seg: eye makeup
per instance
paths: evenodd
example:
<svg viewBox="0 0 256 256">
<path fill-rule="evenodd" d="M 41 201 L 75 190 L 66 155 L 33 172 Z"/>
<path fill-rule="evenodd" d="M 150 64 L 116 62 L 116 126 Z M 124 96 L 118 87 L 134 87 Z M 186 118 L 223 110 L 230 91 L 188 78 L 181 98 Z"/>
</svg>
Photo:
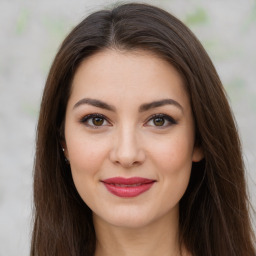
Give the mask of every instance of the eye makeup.
<svg viewBox="0 0 256 256">
<path fill-rule="evenodd" d="M 145 125 L 146 126 L 151 126 L 159 128 L 162 128 L 169 127 L 169 126 L 177 124 L 177 121 L 172 117 L 166 114 L 162 114 L 162 113 L 160 114 L 155 114 L 149 118 Z"/>
<path fill-rule="evenodd" d="M 81 123 L 87 126 L 95 129 L 99 128 L 103 126 L 111 126 L 110 122 L 108 120 L 104 115 L 98 113 L 94 113 L 85 116 L 80 120 L 80 124 Z"/>
</svg>

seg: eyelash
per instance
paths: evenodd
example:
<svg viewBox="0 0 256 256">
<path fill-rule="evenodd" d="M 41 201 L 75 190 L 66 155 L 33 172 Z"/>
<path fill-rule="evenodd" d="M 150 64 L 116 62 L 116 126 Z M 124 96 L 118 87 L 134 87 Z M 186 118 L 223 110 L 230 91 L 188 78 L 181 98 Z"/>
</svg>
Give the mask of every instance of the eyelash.
<svg viewBox="0 0 256 256">
<path fill-rule="evenodd" d="M 83 117 L 80 121 L 82 123 L 89 127 L 96 129 L 97 129 L 103 126 L 106 126 L 106 124 L 104 124 L 104 122 L 105 122 L 109 123 L 107 124 L 109 127 L 110 123 L 106 117 L 104 115 L 95 113 L 96 114 L 90 114 Z M 103 125 L 101 125 L 89 124 L 90 120 L 93 121 L 94 118 L 98 118 L 102 120 L 102 122 L 103 120 Z"/>
<path fill-rule="evenodd" d="M 151 116 L 146 123 L 146 126 L 151 126 L 161 128 L 169 127 L 169 126 L 177 124 L 177 121 L 175 119 L 168 115 L 164 114 L 156 114 L 152 116 Z M 163 119 L 164 123 L 164 124 L 160 126 L 154 125 L 156 124 L 150 125 L 147 124 L 151 121 L 153 122 L 155 122 L 153 121 L 157 119 L 158 118 Z"/>
<path fill-rule="evenodd" d="M 104 115 L 96 113 L 94 114 L 90 114 L 83 117 L 80 121 L 82 123 L 89 127 L 96 129 L 97 129 L 103 126 L 110 126 L 111 124 L 107 118 Z M 146 126 L 150 126 L 154 127 L 163 128 L 168 127 L 172 125 L 177 124 L 177 122 L 175 119 L 168 115 L 164 114 L 155 114 L 148 119 L 145 125 Z M 162 119 L 163 119 L 164 122 L 163 125 L 149 124 L 148 123 L 157 119 L 157 118 Z M 88 123 L 91 121 L 92 123 L 94 118 L 98 118 L 102 120 L 103 124 L 97 125 Z M 107 122 L 107 125 L 105 124 L 104 123 Z"/>
</svg>

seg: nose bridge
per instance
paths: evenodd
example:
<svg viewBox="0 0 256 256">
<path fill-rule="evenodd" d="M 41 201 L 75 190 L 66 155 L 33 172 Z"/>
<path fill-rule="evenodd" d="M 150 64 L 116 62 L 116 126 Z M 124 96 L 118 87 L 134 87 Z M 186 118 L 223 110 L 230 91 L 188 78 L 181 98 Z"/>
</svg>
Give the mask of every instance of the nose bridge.
<svg viewBox="0 0 256 256">
<path fill-rule="evenodd" d="M 132 127 L 122 127 L 119 131 L 117 143 L 118 150 L 121 155 L 123 154 L 128 156 L 129 155 L 133 155 L 137 149 L 137 138 L 136 129 Z"/>
<path fill-rule="evenodd" d="M 116 136 L 112 154 L 112 160 L 116 163 L 120 164 L 125 167 L 129 167 L 140 164 L 144 161 L 145 155 L 143 151 L 143 147 L 140 142 L 140 138 L 138 130 L 134 125 L 130 124 L 120 126 L 117 130 L 117 133 L 114 135 Z"/>
</svg>

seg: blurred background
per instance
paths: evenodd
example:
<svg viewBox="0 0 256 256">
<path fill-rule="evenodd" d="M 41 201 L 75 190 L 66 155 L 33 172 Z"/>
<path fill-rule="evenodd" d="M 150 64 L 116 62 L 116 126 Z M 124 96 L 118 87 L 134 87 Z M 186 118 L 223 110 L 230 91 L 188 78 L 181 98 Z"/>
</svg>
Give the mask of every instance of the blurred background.
<svg viewBox="0 0 256 256">
<path fill-rule="evenodd" d="M 84 0 L 57 0 L 53 1 L 25 0 L 0 0 L 0 256 L 22 256 L 29 255 L 29 246 L 31 234 L 32 200 L 32 176 L 35 141 L 35 134 L 41 96 L 48 71 L 58 48 L 63 39 L 74 26 L 91 12 L 113 5 L 116 1 Z M 225 87 L 237 121 L 242 140 L 250 194 L 254 209 L 256 205 L 256 106 L 256 0 L 160 0 L 144 2 L 156 5 L 165 9 L 176 16 L 189 26 L 203 44 L 213 61 L 217 69 Z"/>
</svg>

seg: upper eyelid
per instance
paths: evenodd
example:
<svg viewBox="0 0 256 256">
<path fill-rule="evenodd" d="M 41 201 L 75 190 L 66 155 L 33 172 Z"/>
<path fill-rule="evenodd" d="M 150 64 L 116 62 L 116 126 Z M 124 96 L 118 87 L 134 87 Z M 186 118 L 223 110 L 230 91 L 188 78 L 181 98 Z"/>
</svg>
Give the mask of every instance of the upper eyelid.
<svg viewBox="0 0 256 256">
<path fill-rule="evenodd" d="M 176 119 L 175 119 L 169 115 L 165 114 L 155 114 L 148 118 L 146 122 L 145 122 L 143 126 L 155 127 L 159 129 L 162 129 L 167 128 L 171 126 L 176 125 L 178 123 Z M 158 117 L 165 119 L 166 123 L 163 124 L 165 125 L 159 126 L 153 125 L 151 124 L 150 126 L 149 122 L 152 122 L 154 118 L 160 118 Z"/>
<path fill-rule="evenodd" d="M 81 117 L 83 118 L 80 118 L 80 121 L 83 122 L 84 122 L 90 119 L 90 118 L 99 117 L 105 119 L 108 123 L 112 123 L 110 121 L 105 115 L 97 113 L 94 113 L 90 114 L 87 115 Z"/>
<path fill-rule="evenodd" d="M 157 114 L 154 114 L 150 116 L 147 120 L 148 121 L 149 121 L 155 118 L 159 117 L 163 118 L 170 119 L 175 122 L 177 122 L 176 119 L 171 116 L 167 114 L 161 113 Z"/>
<path fill-rule="evenodd" d="M 146 123 L 152 120 L 152 119 L 160 117 L 166 119 L 168 122 L 177 123 L 177 120 L 171 116 L 167 114 L 162 113 L 158 113 L 150 116 L 145 120 L 145 124 Z M 83 123 L 84 122 L 85 122 L 91 118 L 98 117 L 105 119 L 108 123 L 112 124 L 112 123 L 109 118 L 104 115 L 105 114 L 96 113 L 93 113 L 82 116 L 79 120 Z"/>
</svg>

